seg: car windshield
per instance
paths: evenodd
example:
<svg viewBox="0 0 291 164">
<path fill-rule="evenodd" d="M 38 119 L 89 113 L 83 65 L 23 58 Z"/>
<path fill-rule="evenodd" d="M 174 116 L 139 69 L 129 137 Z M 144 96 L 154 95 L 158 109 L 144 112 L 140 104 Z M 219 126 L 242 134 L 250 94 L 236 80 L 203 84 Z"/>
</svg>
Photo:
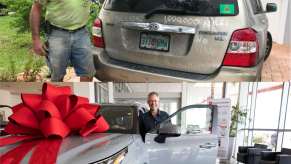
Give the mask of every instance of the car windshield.
<svg viewBox="0 0 291 164">
<path fill-rule="evenodd" d="M 212 16 L 225 16 L 223 15 L 233 16 L 238 14 L 238 5 L 237 0 L 107 0 L 105 5 L 105 9 L 110 10 L 116 11 L 131 12 L 144 13 L 149 14 L 147 13 L 152 13 L 156 10 L 160 10 L 155 14 L 174 14 L 169 10 L 180 11 L 185 11 L 185 14 L 189 15 Z M 181 12 L 178 13 L 181 14 Z"/>
<path fill-rule="evenodd" d="M 110 129 L 106 132 L 113 133 L 125 133 L 130 134 L 135 133 L 137 132 L 136 127 L 137 122 L 136 119 L 137 116 L 134 116 L 134 110 L 136 110 L 132 107 L 126 106 L 102 106 L 100 114 L 103 116 L 108 123 L 110 127 Z"/>
</svg>

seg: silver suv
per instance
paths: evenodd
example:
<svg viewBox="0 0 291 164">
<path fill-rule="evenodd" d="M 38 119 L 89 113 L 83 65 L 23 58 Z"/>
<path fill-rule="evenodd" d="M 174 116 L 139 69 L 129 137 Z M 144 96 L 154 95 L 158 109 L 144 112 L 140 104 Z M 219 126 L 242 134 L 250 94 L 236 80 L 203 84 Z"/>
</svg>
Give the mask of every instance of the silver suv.
<svg viewBox="0 0 291 164">
<path fill-rule="evenodd" d="M 132 82 L 159 81 L 167 82 L 172 81 L 243 81 L 251 81 L 260 80 L 262 67 L 264 62 L 270 53 L 272 45 L 272 38 L 268 30 L 268 21 L 265 13 L 270 12 L 274 12 L 278 9 L 275 3 L 268 3 L 264 10 L 260 0 L 105 0 L 99 15 L 99 18 L 95 20 L 93 27 L 94 60 L 97 71 L 97 78 L 104 81 L 128 81 Z"/>
</svg>

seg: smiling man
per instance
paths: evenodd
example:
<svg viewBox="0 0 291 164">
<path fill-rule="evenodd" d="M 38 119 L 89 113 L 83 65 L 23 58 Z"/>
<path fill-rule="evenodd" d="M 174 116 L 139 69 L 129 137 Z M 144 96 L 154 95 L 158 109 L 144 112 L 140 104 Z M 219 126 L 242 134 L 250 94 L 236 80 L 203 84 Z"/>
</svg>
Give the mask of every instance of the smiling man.
<svg viewBox="0 0 291 164">
<path fill-rule="evenodd" d="M 142 115 L 140 117 L 140 132 L 144 141 L 145 134 L 154 128 L 160 123 L 165 120 L 169 117 L 168 113 L 159 109 L 160 107 L 160 101 L 159 94 L 156 92 L 150 92 L 148 95 L 147 102 L 149 106 L 150 110 Z"/>
<path fill-rule="evenodd" d="M 95 70 L 93 62 L 93 57 L 91 47 L 90 35 L 86 28 L 90 13 L 91 0 L 34 0 L 30 15 L 30 21 L 32 32 L 33 49 L 36 54 L 41 55 L 47 55 L 48 59 L 48 63 L 52 73 L 51 78 L 52 81 L 62 81 L 66 73 L 66 68 L 69 63 L 73 65 L 76 73 L 80 78 L 81 81 L 91 81 L 95 74 Z M 42 7 L 44 7 L 46 11 L 45 16 L 46 22 L 46 32 L 48 40 L 48 45 L 44 46 L 40 38 L 40 22 Z"/>
</svg>

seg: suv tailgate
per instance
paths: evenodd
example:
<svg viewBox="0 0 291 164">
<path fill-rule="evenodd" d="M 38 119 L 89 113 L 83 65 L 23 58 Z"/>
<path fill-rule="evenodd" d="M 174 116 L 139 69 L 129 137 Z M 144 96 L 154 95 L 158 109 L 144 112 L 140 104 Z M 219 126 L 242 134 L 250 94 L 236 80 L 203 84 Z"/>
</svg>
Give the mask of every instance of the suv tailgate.
<svg viewBox="0 0 291 164">
<path fill-rule="evenodd" d="M 118 60 L 144 65 L 187 72 L 202 74 L 210 74 L 214 72 L 221 66 L 232 32 L 237 29 L 243 27 L 242 14 L 237 11 L 231 15 L 207 15 L 177 15 L 160 13 L 153 15 L 149 18 L 144 18 L 149 9 L 147 10 L 142 7 L 135 7 L 139 9 L 127 9 L 121 6 L 115 8 L 111 6 L 106 2 L 105 7 L 100 14 L 100 18 L 103 23 L 103 32 L 106 48 L 106 53 L 111 57 Z M 158 6 L 157 2 L 162 3 L 162 1 L 154 2 L 144 0 L 140 0 L 135 3 L 150 4 Z M 234 10 L 238 10 L 238 6 L 241 1 L 231 0 L 223 0 L 229 2 L 233 2 L 236 7 Z M 106 9 L 107 5 L 111 9 Z M 112 6 L 113 1 L 110 3 Z"/>
</svg>

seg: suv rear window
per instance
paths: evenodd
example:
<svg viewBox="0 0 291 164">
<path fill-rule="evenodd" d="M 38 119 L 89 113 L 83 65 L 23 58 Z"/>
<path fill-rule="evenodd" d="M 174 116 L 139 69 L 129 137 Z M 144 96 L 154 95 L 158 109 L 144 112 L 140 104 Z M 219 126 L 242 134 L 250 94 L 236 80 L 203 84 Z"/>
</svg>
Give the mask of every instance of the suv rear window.
<svg viewBox="0 0 291 164">
<path fill-rule="evenodd" d="M 105 9 L 115 11 L 125 12 L 148 13 L 153 11 L 157 9 L 176 10 L 180 10 L 187 11 L 187 14 L 184 15 L 188 15 L 211 16 L 233 16 L 238 14 L 238 5 L 237 0 L 107 0 L 105 4 Z"/>
</svg>

